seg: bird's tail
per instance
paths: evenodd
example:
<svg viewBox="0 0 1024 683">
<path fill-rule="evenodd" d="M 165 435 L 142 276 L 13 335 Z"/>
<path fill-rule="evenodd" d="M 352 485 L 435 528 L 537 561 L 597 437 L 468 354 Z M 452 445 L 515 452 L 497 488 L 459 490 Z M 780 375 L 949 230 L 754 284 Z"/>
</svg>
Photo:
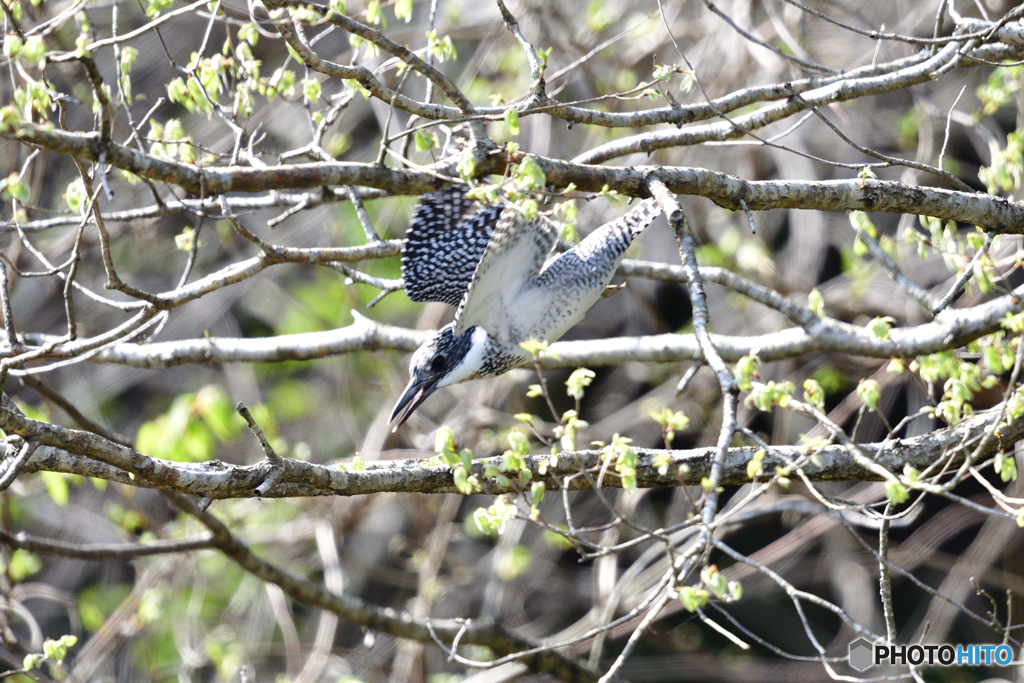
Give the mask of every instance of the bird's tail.
<svg viewBox="0 0 1024 683">
<path fill-rule="evenodd" d="M 620 224 L 623 231 L 628 231 L 633 239 L 646 229 L 650 224 L 661 212 L 661 208 L 658 202 L 654 199 L 649 198 L 642 201 L 621 217 L 611 224 Z"/>
<path fill-rule="evenodd" d="M 641 202 L 621 216 L 601 226 L 597 231 L 602 232 L 602 240 L 609 242 L 619 241 L 624 242 L 629 246 L 663 210 L 656 200 L 648 199 Z"/>
<path fill-rule="evenodd" d="M 622 216 L 603 225 L 584 239 L 577 249 L 581 257 L 589 259 L 594 257 L 616 262 L 624 253 L 633 240 L 648 227 L 653 220 L 662 212 L 660 206 L 655 199 L 645 199 Z"/>
</svg>

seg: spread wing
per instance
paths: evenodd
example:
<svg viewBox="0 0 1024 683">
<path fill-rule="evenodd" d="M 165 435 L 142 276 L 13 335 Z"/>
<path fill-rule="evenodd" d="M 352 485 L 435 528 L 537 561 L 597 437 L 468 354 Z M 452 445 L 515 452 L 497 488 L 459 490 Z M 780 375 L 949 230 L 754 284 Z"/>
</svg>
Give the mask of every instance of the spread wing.
<svg viewBox="0 0 1024 683">
<path fill-rule="evenodd" d="M 408 297 L 417 302 L 438 301 L 458 306 L 463 299 L 501 213 L 503 205 L 481 206 L 466 196 L 467 187 L 452 186 L 423 196 L 418 204 L 406 236 L 402 262 L 402 272 Z"/>
<path fill-rule="evenodd" d="M 529 222 L 515 207 L 508 206 L 502 212 L 492 235 L 480 259 L 456 316 L 454 335 L 459 336 L 473 326 L 480 326 L 493 338 L 502 342 L 516 344 L 531 337 L 531 330 L 516 329 L 516 321 L 529 321 L 531 317 L 517 314 L 517 299 L 525 288 L 529 288 L 540 273 L 557 242 L 558 230 L 543 216 Z"/>
</svg>

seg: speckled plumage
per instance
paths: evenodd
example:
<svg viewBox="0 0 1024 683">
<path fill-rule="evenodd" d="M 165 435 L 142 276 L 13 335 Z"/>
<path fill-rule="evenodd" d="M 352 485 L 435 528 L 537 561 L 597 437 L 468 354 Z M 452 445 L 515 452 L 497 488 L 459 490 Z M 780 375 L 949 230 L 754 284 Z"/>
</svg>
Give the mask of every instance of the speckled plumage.
<svg viewBox="0 0 1024 683">
<path fill-rule="evenodd" d="M 424 195 L 417 207 L 406 235 L 402 264 L 402 271 L 408 298 L 418 302 L 438 301 L 458 306 L 463 299 L 469 283 L 498 221 L 504 205 L 494 205 L 482 207 L 466 196 L 466 187 L 452 186 L 442 190 Z"/>
<path fill-rule="evenodd" d="M 661 211 L 657 203 L 650 199 L 642 201 L 625 215 L 598 228 L 573 249 L 554 257 L 552 253 L 559 233 L 543 215 L 528 221 L 514 205 L 479 207 L 465 196 L 465 188 L 452 187 L 423 196 L 409 229 L 403 257 L 403 274 L 409 296 L 416 301 L 442 301 L 459 307 L 454 320 L 412 355 L 410 382 L 391 417 L 398 427 L 424 398 L 438 388 L 466 380 L 499 375 L 531 359 L 519 343 L 532 339 L 557 340 L 602 296 L 628 246 Z"/>
</svg>

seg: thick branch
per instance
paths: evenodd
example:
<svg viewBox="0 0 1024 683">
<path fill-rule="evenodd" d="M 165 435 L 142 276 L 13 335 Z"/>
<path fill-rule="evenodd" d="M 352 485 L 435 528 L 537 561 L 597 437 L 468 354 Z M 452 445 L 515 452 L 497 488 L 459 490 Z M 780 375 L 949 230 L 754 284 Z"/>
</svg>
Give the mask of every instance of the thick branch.
<svg viewBox="0 0 1024 683">
<path fill-rule="evenodd" d="M 963 43 L 955 42 L 947 45 L 939 52 L 922 63 L 911 65 L 900 71 L 883 75 L 843 79 L 759 110 L 725 121 L 682 130 L 666 129 L 625 137 L 594 148 L 573 160 L 582 163 L 597 164 L 627 154 L 639 152 L 651 153 L 655 150 L 712 141 L 721 141 L 743 137 L 745 132 L 763 128 L 769 124 L 786 118 L 810 106 L 816 107 L 904 89 L 930 80 L 935 72 L 960 58 L 959 51 Z"/>
<path fill-rule="evenodd" d="M 817 352 L 829 351 L 882 359 L 910 358 L 956 348 L 1000 329 L 1000 322 L 1007 314 L 1022 310 L 1023 286 L 1011 293 L 971 308 L 942 311 L 931 323 L 892 329 L 887 339 L 880 339 L 865 328 L 830 319 L 807 320 L 801 307 L 786 308 L 784 298 L 767 297 L 763 303 L 774 304 L 793 318 L 804 321 L 805 327 L 751 336 L 711 335 L 711 341 L 725 362 L 734 362 L 754 351 L 766 362 Z M 413 351 L 432 335 L 429 331 L 411 330 L 373 322 L 359 316 L 352 325 L 334 330 L 259 338 L 208 338 L 140 344 L 120 343 L 93 356 L 91 361 L 142 367 L 166 367 L 191 363 L 272 362 L 322 358 L 345 353 L 382 350 Z M 700 350 L 693 334 L 665 334 L 580 341 L 564 341 L 553 343 L 541 366 L 547 369 L 584 366 L 597 367 L 621 364 L 628 361 L 653 362 L 677 362 L 701 358 Z M 43 344 L 52 339 L 44 335 L 26 335 L 27 342 Z M 712 281 L 732 282 L 727 278 L 708 277 Z"/>
<path fill-rule="evenodd" d="M 719 172 L 699 168 L 648 166 L 621 168 L 589 165 L 542 157 L 533 157 L 546 174 L 547 184 L 560 189 L 574 183 L 579 190 L 596 192 L 605 187 L 630 196 L 647 196 L 646 179 L 654 173 L 672 193 L 707 197 L 724 208 L 739 211 L 741 198 L 751 210 L 779 209 L 884 211 L 937 217 L 980 226 L 997 233 L 1024 234 L 1024 207 L 990 195 L 908 185 L 898 182 L 869 179 L 818 181 L 748 181 Z M 330 185 L 355 185 L 381 189 L 393 194 L 419 194 L 435 190 L 445 184 L 434 174 L 352 162 L 295 164 L 260 168 L 234 166 L 211 169 L 160 159 L 114 143 L 107 146 L 107 163 L 147 178 L 173 183 L 192 193 L 209 195 L 231 192 L 258 192 L 286 188 L 296 189 Z M 70 133 L 27 124 L 12 135 L 15 139 L 82 159 L 98 161 L 103 151 L 98 133 Z M 526 155 L 494 154 L 478 167 L 479 174 L 504 174 L 509 163 L 519 163 Z"/>
<path fill-rule="evenodd" d="M 192 464 L 155 459 L 95 435 L 32 420 L 0 408 L 0 429 L 39 444 L 23 471 L 58 471 L 111 479 L 137 486 L 221 498 L 254 497 L 268 470 L 266 462 L 250 466 L 233 466 L 217 461 Z M 263 494 L 264 498 L 321 495 L 362 495 L 385 492 L 456 493 L 452 468 L 433 457 L 424 459 L 366 462 L 366 469 L 357 471 L 283 458 L 279 483 Z M 958 449 L 969 451 L 976 446 L 999 413 L 987 410 L 951 429 L 942 429 L 920 437 L 859 446 L 862 452 L 890 471 L 899 473 L 908 464 L 923 472 L 934 460 Z M 682 450 L 638 449 L 637 483 L 642 489 L 698 484 L 710 474 L 717 447 Z M 879 480 L 878 474 L 852 456 L 845 445 L 830 445 L 817 452 L 818 458 L 803 468 L 809 481 Z M 600 468 L 603 462 L 600 450 L 560 453 L 554 466 L 546 453 L 525 458 L 534 480 L 544 480 L 550 490 L 559 488 L 564 478 L 586 469 Z M 758 447 L 729 448 L 723 460 L 721 483 L 731 485 L 749 483 L 746 466 Z M 477 460 L 472 467 L 485 492 L 495 494 L 514 492 L 522 488 L 515 477 L 504 487 L 484 476 L 485 466 L 502 467 L 502 456 Z M 998 439 L 990 439 L 981 455 L 1007 448 L 1024 436 L 1024 417 L 1001 427 Z M 775 467 L 784 467 L 808 452 L 803 446 L 773 446 L 764 461 L 763 470 L 772 473 Z M 572 489 L 589 489 L 587 477 L 571 477 L 569 485 Z M 622 485 L 612 469 L 602 478 L 605 486 L 616 487 Z M 670 464 L 664 475 L 659 472 L 660 456 L 668 456 Z"/>
</svg>

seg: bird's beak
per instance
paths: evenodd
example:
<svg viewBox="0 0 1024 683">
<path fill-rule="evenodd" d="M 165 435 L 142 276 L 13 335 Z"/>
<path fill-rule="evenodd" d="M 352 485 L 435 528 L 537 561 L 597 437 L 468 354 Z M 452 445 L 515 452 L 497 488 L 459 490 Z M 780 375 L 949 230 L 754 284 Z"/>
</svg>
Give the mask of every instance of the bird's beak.
<svg viewBox="0 0 1024 683">
<path fill-rule="evenodd" d="M 413 377 L 406 387 L 401 397 L 396 404 L 388 422 L 393 425 L 392 432 L 397 430 L 423 401 L 427 397 L 435 391 L 438 378 L 424 380 Z"/>
</svg>

